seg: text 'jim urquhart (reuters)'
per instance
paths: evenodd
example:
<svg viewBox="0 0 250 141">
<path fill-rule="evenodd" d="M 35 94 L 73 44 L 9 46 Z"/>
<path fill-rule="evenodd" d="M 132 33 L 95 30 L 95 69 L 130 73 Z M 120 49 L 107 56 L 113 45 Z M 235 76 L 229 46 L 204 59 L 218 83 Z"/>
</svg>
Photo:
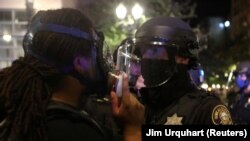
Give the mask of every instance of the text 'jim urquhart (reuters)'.
<svg viewBox="0 0 250 141">
<path fill-rule="evenodd" d="M 201 137 L 208 137 L 206 138 L 221 136 L 229 136 L 227 137 L 234 136 L 234 137 L 236 136 L 246 138 L 247 136 L 247 131 L 248 130 L 244 129 L 237 131 L 233 131 L 229 129 L 221 131 L 219 130 L 213 129 L 209 129 L 193 130 L 187 129 L 183 130 L 179 131 L 181 130 L 166 129 L 163 132 L 162 130 L 148 129 L 146 133 L 145 134 L 146 137 L 158 137 L 162 136 L 169 137 L 179 137 L 177 138 L 186 137 L 196 137 L 194 136 Z"/>
</svg>

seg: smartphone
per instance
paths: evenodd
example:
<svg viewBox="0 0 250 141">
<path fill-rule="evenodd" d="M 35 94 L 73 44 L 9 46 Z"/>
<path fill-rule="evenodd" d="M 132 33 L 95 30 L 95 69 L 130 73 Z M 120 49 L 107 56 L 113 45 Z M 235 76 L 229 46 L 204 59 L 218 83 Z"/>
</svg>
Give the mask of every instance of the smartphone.
<svg viewBox="0 0 250 141">
<path fill-rule="evenodd" d="M 116 93 L 119 99 L 120 98 L 122 97 L 122 89 L 123 83 L 123 79 L 122 72 L 119 76 L 119 78 L 118 78 L 116 83 L 115 86 L 116 84 L 115 89 Z"/>
</svg>

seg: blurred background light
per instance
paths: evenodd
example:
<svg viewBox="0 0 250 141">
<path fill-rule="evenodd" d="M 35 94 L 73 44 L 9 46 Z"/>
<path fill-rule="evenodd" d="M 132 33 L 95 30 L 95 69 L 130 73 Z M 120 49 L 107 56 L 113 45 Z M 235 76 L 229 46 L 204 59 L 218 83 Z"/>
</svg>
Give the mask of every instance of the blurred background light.
<svg viewBox="0 0 250 141">
<path fill-rule="evenodd" d="M 224 24 L 223 23 L 219 23 L 219 26 L 220 28 L 224 28 Z"/>
<path fill-rule="evenodd" d="M 224 25 L 225 27 L 229 27 L 230 26 L 230 22 L 229 21 L 225 21 Z"/>
<path fill-rule="evenodd" d="M 133 6 L 132 11 L 132 15 L 135 20 L 136 20 L 142 17 L 143 13 L 143 8 L 137 3 Z"/>
<path fill-rule="evenodd" d="M 3 40 L 7 42 L 10 42 L 12 38 L 12 36 L 8 34 L 6 34 L 2 36 Z"/>
<path fill-rule="evenodd" d="M 117 6 L 116 10 L 116 14 L 119 19 L 124 19 L 126 17 L 127 11 L 126 7 L 121 3 Z"/>
</svg>

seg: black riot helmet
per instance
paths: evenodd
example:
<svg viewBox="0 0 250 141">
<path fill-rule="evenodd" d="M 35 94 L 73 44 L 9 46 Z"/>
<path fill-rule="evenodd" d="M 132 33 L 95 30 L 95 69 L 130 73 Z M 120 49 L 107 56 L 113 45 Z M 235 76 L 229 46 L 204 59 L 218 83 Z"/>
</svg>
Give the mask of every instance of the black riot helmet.
<svg viewBox="0 0 250 141">
<path fill-rule="evenodd" d="M 235 72 L 234 70 L 234 75 L 236 79 L 236 83 L 237 85 L 240 90 L 245 90 L 243 89 L 247 88 L 248 85 L 250 85 L 250 61 L 243 61 L 238 64 L 237 65 Z"/>
<path fill-rule="evenodd" d="M 80 11 L 72 9 L 63 9 L 61 12 L 62 17 L 58 17 L 57 15 L 61 10 L 54 11 L 54 10 L 43 11 L 39 11 L 32 19 L 27 32 L 23 40 L 23 46 L 25 55 L 29 55 L 34 57 L 39 60 L 47 64 L 56 68 L 64 74 L 73 76 L 74 77 L 87 86 L 89 93 L 106 93 L 107 78 L 108 70 L 108 65 L 105 61 L 103 54 L 103 45 L 104 37 L 101 33 L 96 31 L 93 26 L 90 20 L 84 15 Z M 84 58 L 89 58 L 84 60 L 78 59 L 78 61 L 82 63 L 81 67 L 86 68 L 92 71 L 90 76 L 81 74 L 75 69 L 74 62 L 77 58 Z M 77 18 L 78 18 L 77 22 L 72 23 L 73 18 Z"/>
<path fill-rule="evenodd" d="M 133 49 L 127 49 L 132 47 L 127 44 L 123 45 L 123 53 L 128 59 L 124 61 L 126 65 L 127 61 L 133 62 L 126 66 L 133 66 L 130 64 L 138 64 L 136 66 L 140 66 L 141 79 L 140 82 L 144 82 L 144 87 L 155 87 L 160 86 L 166 83 L 173 75 L 176 71 L 177 64 L 175 58 L 177 56 L 190 59 L 187 65 L 187 69 L 194 69 L 198 67 L 198 55 L 199 49 L 196 36 L 192 29 L 188 24 L 181 20 L 177 18 L 167 17 L 159 17 L 153 18 L 144 23 L 137 31 L 135 35 L 135 39 L 133 41 Z"/>
</svg>

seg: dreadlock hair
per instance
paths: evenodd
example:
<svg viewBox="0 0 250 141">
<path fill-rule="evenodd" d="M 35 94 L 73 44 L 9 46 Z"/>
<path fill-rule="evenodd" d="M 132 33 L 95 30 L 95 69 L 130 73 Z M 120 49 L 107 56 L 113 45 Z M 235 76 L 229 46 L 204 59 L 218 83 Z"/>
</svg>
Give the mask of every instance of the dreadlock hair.
<svg viewBox="0 0 250 141">
<path fill-rule="evenodd" d="M 4 120 L 0 126 L 0 140 L 7 141 L 7 140 L 30 141 L 44 141 L 48 140 L 46 132 L 46 110 L 52 93 L 63 87 L 63 82 L 59 81 L 66 75 L 61 70 L 45 61 L 26 53 L 25 56 L 20 58 L 13 62 L 11 66 L 4 69 L 0 72 L 0 97 L 1 101 L 4 101 L 4 106 L 6 113 Z M 51 61 L 60 63 L 61 66 L 67 67 L 72 66 L 72 63 L 75 57 L 80 55 L 85 56 L 89 55 L 91 50 L 92 44 L 91 42 L 65 34 L 46 31 L 39 31 L 34 36 L 32 43 L 32 48 L 46 55 Z M 77 28 L 83 31 L 90 33 L 92 32 L 93 28 L 91 21 L 78 10 L 70 9 L 59 9 L 44 11 L 45 13 L 41 18 L 41 23 L 49 23 L 62 25 Z"/>
</svg>

